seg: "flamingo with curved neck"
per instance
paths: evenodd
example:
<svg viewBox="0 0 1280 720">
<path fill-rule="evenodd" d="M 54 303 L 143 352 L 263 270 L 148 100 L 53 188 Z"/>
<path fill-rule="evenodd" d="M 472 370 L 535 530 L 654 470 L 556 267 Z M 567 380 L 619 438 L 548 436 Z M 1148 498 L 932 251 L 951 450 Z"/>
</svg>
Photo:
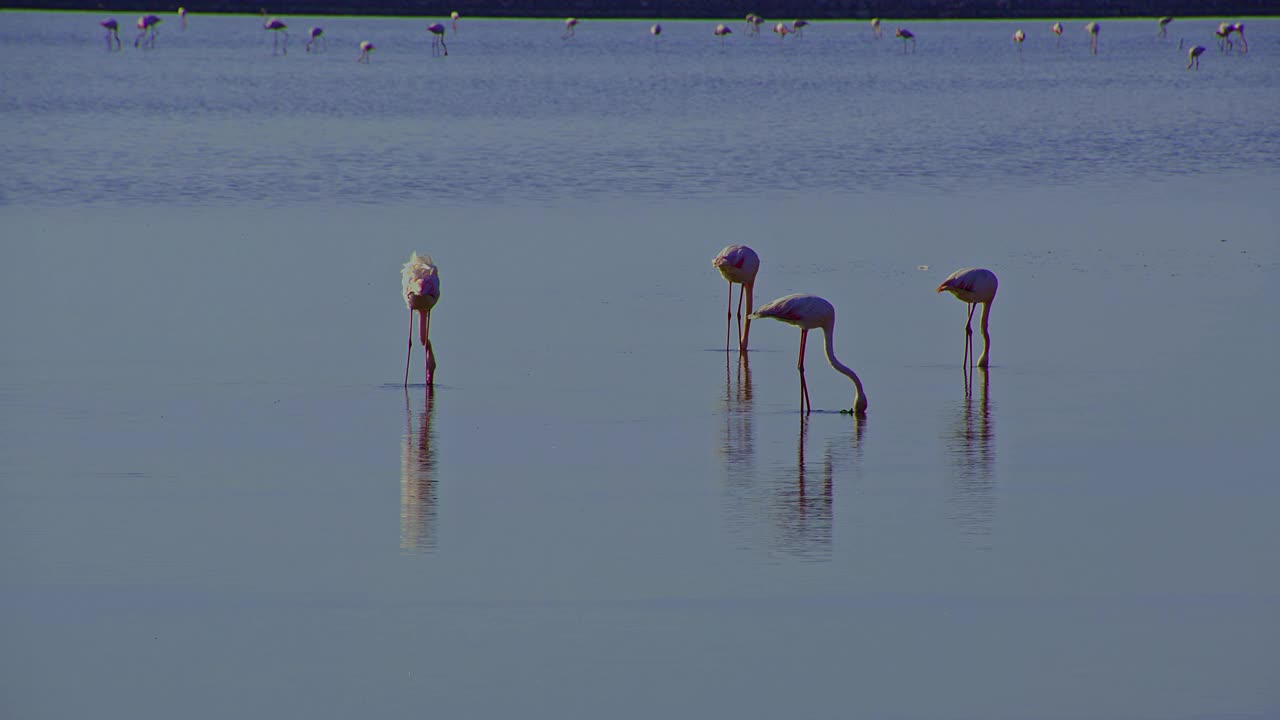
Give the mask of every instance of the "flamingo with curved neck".
<svg viewBox="0 0 1280 720">
<path fill-rule="evenodd" d="M 867 399 L 860 379 L 854 371 L 840 362 L 834 354 L 833 341 L 835 310 L 830 302 L 816 295 L 804 294 L 794 294 L 769 302 L 748 318 L 772 318 L 795 326 L 801 329 L 799 356 L 797 366 L 801 383 L 801 412 L 807 414 L 811 409 L 805 376 L 804 362 L 807 334 L 812 329 L 822 329 L 824 336 L 824 348 L 829 364 L 836 370 L 850 379 L 855 387 L 853 413 L 859 415 L 864 414 L 867 408 Z"/>
</svg>

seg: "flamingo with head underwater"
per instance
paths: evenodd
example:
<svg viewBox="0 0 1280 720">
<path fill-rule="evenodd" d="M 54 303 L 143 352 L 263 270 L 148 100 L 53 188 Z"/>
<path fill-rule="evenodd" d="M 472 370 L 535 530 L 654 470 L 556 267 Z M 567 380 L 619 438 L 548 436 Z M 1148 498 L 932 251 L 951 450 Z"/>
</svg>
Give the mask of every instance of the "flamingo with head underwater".
<svg viewBox="0 0 1280 720">
<path fill-rule="evenodd" d="M 409 368 L 413 344 L 413 315 L 415 311 L 419 314 L 419 339 L 424 348 L 426 356 L 425 365 L 425 381 L 428 386 L 433 386 L 434 372 L 437 366 L 432 345 L 429 339 L 430 315 L 440 296 L 440 287 L 438 267 L 434 265 L 430 256 L 420 256 L 414 251 L 402 269 L 402 279 L 404 299 L 410 313 L 409 335 L 404 384 L 408 386 Z"/>
<path fill-rule="evenodd" d="M 965 367 L 968 367 L 972 354 L 972 331 L 971 324 L 976 305 L 980 303 L 984 306 L 980 322 L 980 328 L 984 341 L 984 351 L 977 361 L 977 367 L 988 367 L 990 341 L 988 330 L 988 321 L 992 304 L 998 288 L 997 276 L 991 270 L 976 268 L 964 268 L 956 271 L 949 276 L 937 287 L 936 292 L 950 291 L 955 297 L 968 305 L 968 317 L 966 326 Z"/>
<path fill-rule="evenodd" d="M 835 309 L 831 303 L 817 295 L 801 294 L 792 294 L 768 303 L 748 317 L 753 319 L 764 318 L 773 318 L 797 327 L 801 330 L 799 355 L 797 364 L 801 385 L 801 412 L 806 414 L 812 410 L 805 378 L 804 361 L 807 333 L 814 329 L 822 329 L 824 336 L 824 346 L 828 361 L 834 369 L 848 377 L 854 384 L 855 391 L 852 412 L 857 415 L 863 415 L 867 408 L 866 396 L 860 379 L 852 369 L 842 364 L 835 356 L 832 345 L 835 319 Z"/>
<path fill-rule="evenodd" d="M 739 352 L 747 352 L 750 328 L 750 317 L 752 312 L 754 283 L 760 267 L 759 255 L 752 249 L 744 245 L 734 245 L 726 246 L 713 260 L 713 265 L 729 284 L 726 326 L 726 352 L 729 348 L 729 336 L 733 315 L 733 305 L 732 290 L 735 283 L 740 284 L 737 317 L 739 333 Z M 744 327 L 742 307 L 744 294 L 746 299 L 746 312 L 748 317 Z"/>
<path fill-rule="evenodd" d="M 433 56 L 438 55 L 443 49 L 443 56 L 448 56 L 447 47 L 444 40 L 445 30 L 445 26 L 441 23 L 437 22 L 432 24 L 427 27 L 427 31 L 433 35 L 432 48 L 432 52 Z"/>
<path fill-rule="evenodd" d="M 288 38 L 287 25 L 282 21 L 275 17 L 267 18 L 265 8 L 261 10 L 264 19 L 263 29 L 273 33 L 273 55 L 280 51 L 280 44 L 279 40 L 280 34 L 284 34 L 283 50 L 283 54 L 287 55 L 287 48 Z"/>
<path fill-rule="evenodd" d="M 118 21 L 114 18 L 107 18 L 98 23 L 107 31 L 105 36 L 108 51 L 112 49 L 112 43 L 114 39 L 116 51 L 121 49 L 121 43 L 118 33 Z"/>
<path fill-rule="evenodd" d="M 903 50 L 905 55 L 907 41 L 911 41 L 912 52 L 915 53 L 916 41 L 914 34 L 910 30 L 902 28 L 897 28 L 895 32 L 895 37 L 903 39 Z"/>
</svg>

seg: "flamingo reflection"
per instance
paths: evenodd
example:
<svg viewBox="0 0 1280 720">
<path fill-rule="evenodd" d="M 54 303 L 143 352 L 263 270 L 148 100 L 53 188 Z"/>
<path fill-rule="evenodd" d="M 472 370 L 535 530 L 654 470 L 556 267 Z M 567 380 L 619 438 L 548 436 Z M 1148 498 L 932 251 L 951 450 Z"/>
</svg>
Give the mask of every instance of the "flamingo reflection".
<svg viewBox="0 0 1280 720">
<path fill-rule="evenodd" d="M 964 368 L 965 396 L 963 401 L 957 404 L 955 416 L 943 439 L 949 458 L 952 471 L 951 495 L 948 500 L 950 518 L 958 524 L 963 534 L 972 538 L 983 538 L 991 535 L 995 512 L 995 424 L 989 397 L 989 374 L 986 368 Z M 975 374 L 980 375 L 980 385 L 975 399 L 973 384 Z"/>
<path fill-rule="evenodd" d="M 409 393 L 406 388 L 405 397 L 406 429 L 401 444 L 401 480 L 400 545 L 402 552 L 419 552 L 434 550 L 437 507 L 436 469 L 437 461 L 432 449 L 435 442 L 435 436 L 431 426 L 434 412 L 433 400 L 434 388 L 427 386 L 423 408 L 416 414 L 416 424 Z"/>
</svg>

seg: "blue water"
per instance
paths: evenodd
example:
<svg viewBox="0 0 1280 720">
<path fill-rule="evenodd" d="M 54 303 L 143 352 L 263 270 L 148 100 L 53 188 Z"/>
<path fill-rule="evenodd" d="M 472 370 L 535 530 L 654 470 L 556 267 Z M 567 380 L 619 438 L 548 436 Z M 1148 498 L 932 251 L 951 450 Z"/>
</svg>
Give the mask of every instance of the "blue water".
<svg viewBox="0 0 1280 720">
<path fill-rule="evenodd" d="M 432 58 L 425 19 L 289 18 L 289 54 L 276 55 L 259 17 L 165 16 L 155 50 L 106 51 L 96 13 L 2 13 L 0 26 L 0 552 L 0 715 L 18 717 L 341 717 L 431 713 L 446 717 L 1262 718 L 1280 716 L 1276 435 L 1280 160 L 1280 20 L 1246 19 L 1250 53 L 1220 54 L 1211 36 L 1220 19 L 1178 19 L 1160 40 L 1153 20 L 1104 21 L 1096 58 L 1077 20 L 1059 49 L 1044 22 L 912 23 L 916 52 L 860 23 L 814 23 L 801 38 L 712 37 L 708 21 L 668 22 L 656 46 L 643 23 L 584 20 L 569 42 L 559 22 L 462 19 L 445 58 Z M 797 331 L 773 321 L 754 324 L 748 359 L 724 351 L 725 287 L 709 260 L 736 241 L 760 252 L 758 303 L 793 292 L 817 292 L 837 306 L 835 352 L 863 378 L 871 407 L 863 420 L 846 416 L 853 390 L 811 344 L 806 370 L 815 413 L 798 414 Z M 436 257 L 444 291 L 431 323 L 440 370 L 429 394 L 415 350 L 410 390 L 402 389 L 407 312 L 399 296 L 399 267 L 413 250 Z M 964 305 L 933 290 L 952 269 L 979 265 L 999 274 L 989 371 L 962 372 Z M 300 39 L 313 23 L 325 26 L 328 52 L 305 53 Z M 1209 46 L 1196 73 L 1178 42 Z M 370 65 L 354 63 L 362 39 L 376 44 Z M 1029 36 L 1020 54 L 1008 38 L 1020 26 Z"/>
</svg>

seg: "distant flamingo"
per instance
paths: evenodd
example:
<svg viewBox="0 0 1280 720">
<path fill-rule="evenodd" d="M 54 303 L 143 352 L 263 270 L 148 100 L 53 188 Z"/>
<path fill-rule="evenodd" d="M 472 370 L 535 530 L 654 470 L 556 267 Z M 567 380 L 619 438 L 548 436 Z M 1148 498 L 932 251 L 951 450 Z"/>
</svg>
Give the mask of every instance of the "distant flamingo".
<svg viewBox="0 0 1280 720">
<path fill-rule="evenodd" d="M 1244 33 L 1244 23 L 1234 23 L 1228 27 L 1228 35 L 1232 32 L 1239 34 L 1243 49 L 1242 52 L 1247 54 L 1248 50 L 1248 45 Z"/>
<path fill-rule="evenodd" d="M 909 30 L 901 28 L 896 28 L 895 37 L 903 39 L 903 50 L 905 55 L 907 41 L 910 40 L 913 54 L 915 51 L 916 42 L 914 34 Z"/>
<path fill-rule="evenodd" d="M 713 31 L 713 35 L 720 38 L 722 45 L 723 45 L 725 37 L 732 34 L 732 30 L 723 24 L 717 24 Z"/>
<path fill-rule="evenodd" d="M 309 31 L 309 38 L 305 46 L 307 52 L 311 52 L 313 45 L 317 46 L 317 53 L 322 45 L 327 51 L 327 40 L 324 36 L 324 30 L 319 27 L 312 27 Z"/>
<path fill-rule="evenodd" d="M 139 47 L 143 42 L 145 37 L 145 45 L 152 48 L 155 48 L 155 41 L 158 34 L 158 24 L 163 20 L 156 15 L 150 14 L 138 18 L 136 25 L 139 33 L 135 39 L 135 48 Z"/>
<path fill-rule="evenodd" d="M 1231 41 L 1230 36 L 1233 30 L 1233 25 L 1229 23 L 1223 22 L 1215 32 L 1218 39 L 1218 44 L 1220 51 L 1226 52 L 1232 50 L 1234 46 Z"/>
<path fill-rule="evenodd" d="M 1091 52 L 1092 54 L 1096 55 L 1098 51 L 1098 36 L 1100 29 L 1099 24 L 1095 21 L 1091 21 L 1084 26 L 1084 29 L 1090 34 Z"/>
<path fill-rule="evenodd" d="M 576 26 L 579 22 L 578 18 L 571 17 L 566 19 L 565 24 L 565 31 L 562 35 L 562 39 L 567 39 L 575 36 L 575 30 Z"/>
<path fill-rule="evenodd" d="M 1057 37 L 1057 46 L 1061 47 L 1062 38 L 1063 32 L 1063 27 L 1060 22 L 1056 22 L 1051 26 L 1051 30 Z"/>
<path fill-rule="evenodd" d="M 404 385 L 408 386 L 409 368 L 413 345 L 412 328 L 413 314 L 416 310 L 419 315 L 419 338 L 426 354 L 425 369 L 425 381 L 428 386 L 432 386 L 436 362 L 429 338 L 430 315 L 440 296 L 440 287 L 438 267 L 434 265 L 430 256 L 420 256 L 415 251 L 402 269 L 402 278 L 404 298 L 410 313 L 408 352 L 406 363 Z"/>
<path fill-rule="evenodd" d="M 880 18 L 876 17 L 871 19 L 870 24 L 872 28 L 875 39 L 880 39 L 882 37 L 881 22 Z"/>
<path fill-rule="evenodd" d="M 357 62 L 362 62 L 367 64 L 371 64 L 371 52 L 377 48 L 371 41 L 366 40 L 359 43 L 360 54 L 357 59 Z"/>
<path fill-rule="evenodd" d="M 457 24 L 460 17 L 458 11 L 452 11 L 450 16 L 452 23 L 452 30 L 456 33 L 458 29 Z"/>
<path fill-rule="evenodd" d="M 279 37 L 282 32 L 284 36 L 283 49 L 283 54 L 287 55 L 287 48 L 288 38 L 287 25 L 277 18 L 266 19 L 265 8 L 262 12 L 264 17 L 263 29 L 273 33 L 273 55 L 280 51 Z"/>
<path fill-rule="evenodd" d="M 116 19 L 112 18 L 107 18 L 98 22 L 107 32 L 105 37 L 108 50 L 111 50 L 113 39 L 115 44 L 115 49 L 119 50 L 122 48 L 118 33 L 118 23 Z"/>
<path fill-rule="evenodd" d="M 849 378 L 855 386 L 853 412 L 859 415 L 864 414 L 867 408 L 867 402 L 861 381 L 853 370 L 840 363 L 834 353 L 832 345 L 836 310 L 830 302 L 816 295 L 794 294 L 772 301 L 750 315 L 748 319 L 773 318 L 797 327 L 801 329 L 799 356 L 797 366 L 801 383 L 801 412 L 806 414 L 812 410 L 805 378 L 804 361 L 806 341 L 808 331 L 821 328 L 824 334 L 824 342 L 827 358 L 832 367 Z"/>
<path fill-rule="evenodd" d="M 1197 71 L 1199 68 L 1199 58 L 1207 49 L 1203 46 L 1197 45 L 1190 49 L 1188 55 L 1189 63 L 1185 69 L 1190 70 L 1194 67 Z"/>
<path fill-rule="evenodd" d="M 760 267 L 760 261 L 756 252 L 745 245 L 728 245 L 713 260 L 713 265 L 729 283 L 728 306 L 726 324 L 726 352 L 729 348 L 729 336 L 733 315 L 732 309 L 733 305 L 732 290 L 734 283 L 741 284 L 738 304 L 737 318 L 739 331 L 739 351 L 743 352 L 747 351 L 750 328 L 750 316 L 752 312 L 754 283 Z M 748 318 L 744 327 L 742 307 L 744 293 L 746 300 L 746 311 Z"/>
<path fill-rule="evenodd" d="M 783 22 L 779 22 L 774 25 L 773 32 L 778 35 L 779 35 L 780 39 L 785 39 L 786 35 L 793 31 Z"/>
<path fill-rule="evenodd" d="M 427 31 L 433 34 L 432 50 L 434 56 L 438 54 L 443 50 L 443 55 L 447 57 L 448 53 L 444 40 L 445 28 L 443 24 L 439 23 L 434 23 L 427 27 Z"/>
<path fill-rule="evenodd" d="M 655 24 L 651 26 L 649 31 L 651 35 L 654 39 L 655 44 L 656 44 L 662 32 L 662 26 L 659 24 Z"/>
<path fill-rule="evenodd" d="M 1167 36 L 1167 27 L 1175 18 L 1167 16 L 1158 19 L 1158 36 L 1163 38 Z"/>
<path fill-rule="evenodd" d="M 177 14 L 179 15 L 181 23 L 179 28 L 184 31 L 187 27 L 187 11 L 185 7 L 179 7 L 177 10 Z"/>
<path fill-rule="evenodd" d="M 1014 43 L 1015 43 L 1019 53 L 1021 53 L 1022 45 L 1025 40 L 1025 33 L 1021 28 L 1015 31 L 1012 37 Z"/>
<path fill-rule="evenodd" d="M 757 15 L 753 13 L 748 13 L 745 18 L 746 30 L 748 33 L 752 33 L 758 30 L 758 26 L 756 22 Z"/>
<path fill-rule="evenodd" d="M 802 30 L 810 24 L 808 21 L 801 19 L 795 19 L 791 26 L 791 30 L 798 38 L 802 36 Z"/>
<path fill-rule="evenodd" d="M 981 303 L 983 307 L 980 323 L 980 328 L 984 341 L 984 351 L 977 361 L 977 367 L 988 367 L 989 345 L 988 320 L 992 304 L 998 288 L 998 279 L 990 270 L 967 268 L 956 271 L 946 278 L 937 288 L 938 293 L 945 291 L 951 292 L 955 297 L 969 305 L 966 327 L 965 366 L 967 368 L 972 357 L 972 333 L 971 322 L 977 304 Z"/>
</svg>

